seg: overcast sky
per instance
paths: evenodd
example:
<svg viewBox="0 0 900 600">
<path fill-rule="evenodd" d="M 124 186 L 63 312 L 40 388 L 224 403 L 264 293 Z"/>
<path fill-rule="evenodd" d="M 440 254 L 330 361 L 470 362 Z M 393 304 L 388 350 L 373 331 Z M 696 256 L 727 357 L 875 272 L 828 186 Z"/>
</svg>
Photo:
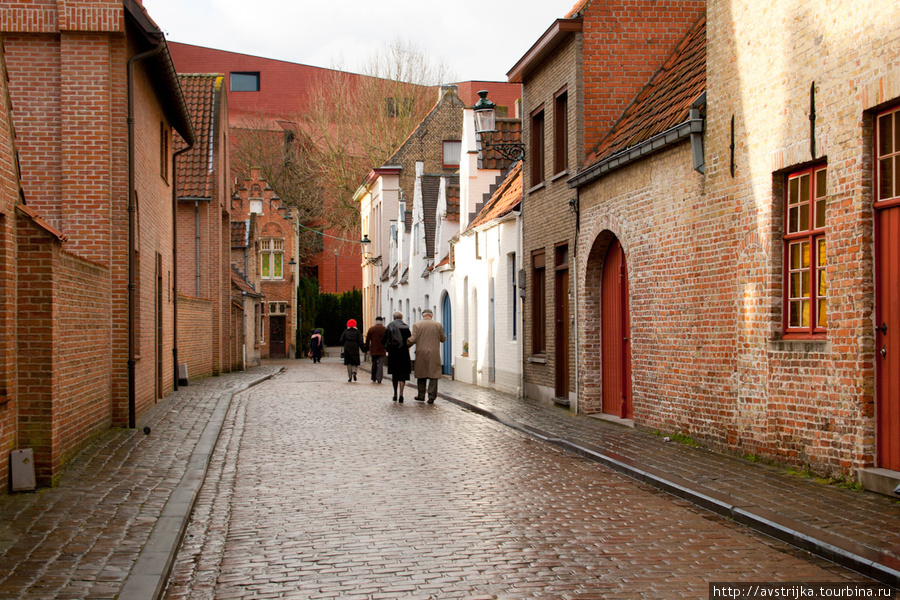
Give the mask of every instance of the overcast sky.
<svg viewBox="0 0 900 600">
<path fill-rule="evenodd" d="M 446 2 L 426 0 L 144 0 L 143 4 L 169 40 L 315 66 L 360 72 L 368 58 L 398 38 L 411 42 L 426 51 L 434 60 L 445 63 L 458 81 L 477 80 L 506 81 L 506 74 L 556 19 L 561 18 L 574 6 L 576 0 L 517 0 L 505 2 L 478 0 L 450 0 Z"/>
</svg>

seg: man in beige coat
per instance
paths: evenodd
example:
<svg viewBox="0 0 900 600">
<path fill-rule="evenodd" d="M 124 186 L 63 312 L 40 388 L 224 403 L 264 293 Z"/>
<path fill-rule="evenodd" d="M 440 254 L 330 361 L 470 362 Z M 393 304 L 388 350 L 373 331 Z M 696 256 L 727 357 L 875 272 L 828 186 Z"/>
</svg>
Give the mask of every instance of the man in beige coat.
<svg viewBox="0 0 900 600">
<path fill-rule="evenodd" d="M 427 384 L 428 403 L 433 404 L 437 396 L 438 390 L 438 381 L 442 375 L 441 344 L 447 339 L 441 324 L 433 320 L 433 311 L 425 308 L 422 312 L 422 319 L 413 325 L 411 337 L 407 341 L 408 346 L 416 345 L 415 374 L 417 381 L 418 392 L 415 400 L 424 402 Z"/>
</svg>

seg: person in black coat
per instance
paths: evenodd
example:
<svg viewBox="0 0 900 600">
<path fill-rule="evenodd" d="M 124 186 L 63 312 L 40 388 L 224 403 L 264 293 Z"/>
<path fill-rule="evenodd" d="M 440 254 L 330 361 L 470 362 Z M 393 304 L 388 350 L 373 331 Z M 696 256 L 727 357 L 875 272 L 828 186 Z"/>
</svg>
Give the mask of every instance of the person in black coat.
<svg viewBox="0 0 900 600">
<path fill-rule="evenodd" d="M 360 350 L 363 345 L 363 339 L 362 334 L 356 327 L 357 322 L 351 318 L 347 323 L 347 328 L 341 335 L 340 342 L 343 346 L 343 355 L 348 374 L 348 382 L 356 381 L 357 377 L 357 370 L 360 363 Z"/>
<path fill-rule="evenodd" d="M 393 387 L 393 400 L 403 404 L 403 393 L 406 381 L 410 380 L 411 366 L 411 360 L 407 340 L 412 336 L 409 328 L 403 321 L 403 314 L 397 310 L 393 315 L 393 321 L 388 325 L 382 338 L 382 342 L 388 354 L 388 370 L 391 375 Z"/>
</svg>

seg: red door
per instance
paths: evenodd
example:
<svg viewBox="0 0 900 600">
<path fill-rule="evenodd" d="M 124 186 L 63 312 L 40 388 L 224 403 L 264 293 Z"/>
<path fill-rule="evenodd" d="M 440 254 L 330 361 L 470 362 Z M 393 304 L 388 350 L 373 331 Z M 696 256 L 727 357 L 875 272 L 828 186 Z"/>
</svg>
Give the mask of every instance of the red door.
<svg viewBox="0 0 900 600">
<path fill-rule="evenodd" d="M 633 415 L 632 405 L 631 372 L 630 325 L 627 270 L 624 252 L 618 240 L 614 240 L 608 249 L 603 267 L 601 286 L 601 320 L 603 413 L 631 419 Z"/>
<path fill-rule="evenodd" d="M 877 210 L 876 255 L 877 279 L 876 325 L 877 415 L 877 454 L 879 466 L 886 469 L 900 471 L 900 205 Z"/>
</svg>

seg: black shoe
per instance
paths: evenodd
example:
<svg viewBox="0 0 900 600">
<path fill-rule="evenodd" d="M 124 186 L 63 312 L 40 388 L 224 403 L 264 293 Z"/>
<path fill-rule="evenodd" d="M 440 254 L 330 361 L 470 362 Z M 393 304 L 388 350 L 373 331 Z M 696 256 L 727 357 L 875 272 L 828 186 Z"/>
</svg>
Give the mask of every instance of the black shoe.
<svg viewBox="0 0 900 600">
<path fill-rule="evenodd" d="M 434 399 L 429 399 L 428 401 L 427 399 L 427 404 L 432 404 L 434 403 Z"/>
<path fill-rule="evenodd" d="M 392 400 L 394 401 L 392 402 L 397 402 L 398 400 L 397 396 L 394 396 Z"/>
<path fill-rule="evenodd" d="M 348 382 L 352 382 L 352 378 L 348 377 Z"/>
<path fill-rule="evenodd" d="M 416 401 L 421 402 L 425 401 L 425 399 L 417 396 L 415 398 Z"/>
<path fill-rule="evenodd" d="M 398 400 L 398 402 L 402 404 L 404 400 L 403 397 L 404 396 L 400 396 Z"/>
<path fill-rule="evenodd" d="M 357 380 L 357 376 L 356 373 L 353 373 L 353 377 L 352 375 L 353 381 L 355 381 Z"/>
</svg>

